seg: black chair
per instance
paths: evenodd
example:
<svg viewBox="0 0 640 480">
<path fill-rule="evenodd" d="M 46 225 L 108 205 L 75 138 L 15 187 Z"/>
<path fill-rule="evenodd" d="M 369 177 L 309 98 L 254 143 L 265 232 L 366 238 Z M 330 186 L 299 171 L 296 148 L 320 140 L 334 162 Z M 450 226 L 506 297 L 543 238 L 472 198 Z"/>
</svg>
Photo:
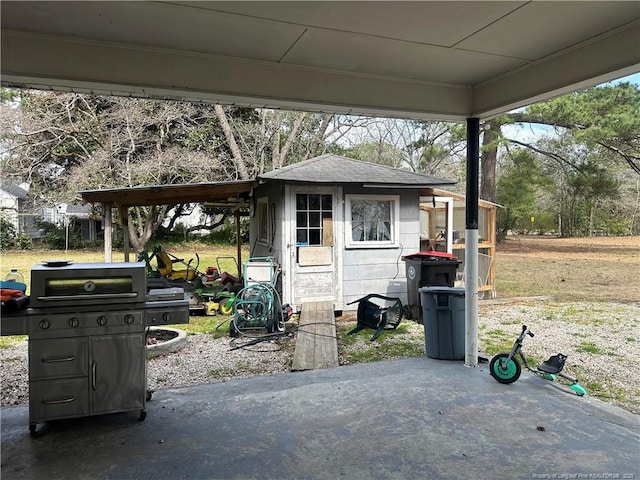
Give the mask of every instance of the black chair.
<svg viewBox="0 0 640 480">
<path fill-rule="evenodd" d="M 359 303 L 357 314 L 357 325 L 347 335 L 353 334 L 366 328 L 372 328 L 377 330 L 370 340 L 373 341 L 377 339 L 384 330 L 394 330 L 400 323 L 403 316 L 403 305 L 399 298 L 386 296 L 375 294 L 371 294 L 349 303 L 348 305 Z M 377 303 L 370 300 L 373 299 L 378 299 L 383 301 Z"/>
</svg>

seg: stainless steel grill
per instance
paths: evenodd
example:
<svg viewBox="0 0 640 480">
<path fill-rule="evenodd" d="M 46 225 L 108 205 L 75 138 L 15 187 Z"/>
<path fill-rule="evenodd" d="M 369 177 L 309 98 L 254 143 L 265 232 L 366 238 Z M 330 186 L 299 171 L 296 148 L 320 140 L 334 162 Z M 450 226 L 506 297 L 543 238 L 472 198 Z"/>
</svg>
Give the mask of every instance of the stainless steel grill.
<svg viewBox="0 0 640 480">
<path fill-rule="evenodd" d="M 145 330 L 147 326 L 188 323 L 189 299 L 182 288 L 153 289 L 147 292 L 145 263 L 73 264 L 66 262 L 48 262 L 31 269 L 30 308 L 10 315 L 2 315 L 2 335 L 29 334 L 29 429 L 34 434 L 38 422 L 56 419 L 111 413 L 139 409 L 141 421 L 146 417 L 146 402 L 152 394 L 147 390 L 146 365 Z"/>
</svg>

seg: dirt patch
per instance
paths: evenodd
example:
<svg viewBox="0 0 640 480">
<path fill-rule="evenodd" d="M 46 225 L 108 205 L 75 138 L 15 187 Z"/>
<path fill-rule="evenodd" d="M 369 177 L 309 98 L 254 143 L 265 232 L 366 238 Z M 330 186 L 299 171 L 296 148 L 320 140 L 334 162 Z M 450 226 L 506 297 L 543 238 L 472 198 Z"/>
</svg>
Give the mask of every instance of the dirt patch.
<svg viewBox="0 0 640 480">
<path fill-rule="evenodd" d="M 543 236 L 518 236 L 509 238 L 496 246 L 496 286 L 498 297 L 510 297 L 543 295 L 552 296 L 559 301 L 583 301 L 636 302 L 640 300 L 640 237 L 602 237 L 571 239 L 565 239 Z"/>
<path fill-rule="evenodd" d="M 148 332 L 146 336 L 146 345 L 154 345 L 167 342 L 177 337 L 179 333 L 174 331 L 157 329 Z"/>
<path fill-rule="evenodd" d="M 627 255 L 640 254 L 640 237 L 636 236 L 620 237 L 565 238 L 561 238 L 549 236 L 513 236 L 498 244 L 498 251 L 502 253 L 518 253 L 537 254 L 541 253 L 550 255 L 564 253 L 572 254 L 581 253 L 600 255 Z"/>
</svg>

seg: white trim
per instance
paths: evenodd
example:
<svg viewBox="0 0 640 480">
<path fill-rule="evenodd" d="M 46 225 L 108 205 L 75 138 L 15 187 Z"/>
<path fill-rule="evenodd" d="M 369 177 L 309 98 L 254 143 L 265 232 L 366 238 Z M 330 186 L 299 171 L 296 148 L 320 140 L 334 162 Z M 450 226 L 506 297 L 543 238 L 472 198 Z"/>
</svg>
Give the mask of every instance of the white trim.
<svg viewBox="0 0 640 480">
<path fill-rule="evenodd" d="M 257 219 L 256 240 L 259 245 L 265 246 L 269 247 L 269 245 L 271 234 L 271 228 L 270 215 L 269 196 L 257 198 Z M 266 211 L 264 214 L 266 215 L 266 219 L 262 219 L 263 213 L 262 207 L 266 204 Z M 266 220 L 266 231 L 262 232 L 262 222 Z M 262 236 L 263 232 L 265 235 L 263 238 Z"/>
<path fill-rule="evenodd" d="M 344 236 L 346 249 L 355 249 L 362 248 L 366 249 L 389 248 L 396 248 L 399 246 L 400 224 L 400 195 L 394 195 L 353 194 L 345 194 L 345 201 Z M 359 200 L 378 201 L 382 202 L 387 201 L 392 203 L 390 213 L 391 240 L 387 241 L 356 241 L 352 240 L 351 207 L 352 200 Z"/>
<path fill-rule="evenodd" d="M 333 307 L 338 311 L 342 311 L 344 307 L 344 271 L 343 267 L 344 247 L 343 242 L 344 236 L 344 227 L 343 188 L 339 185 L 335 190 L 335 197 L 334 212 L 335 216 L 334 229 L 334 235 L 335 243 L 334 247 L 337 277 L 336 292 L 336 299 Z"/>
<path fill-rule="evenodd" d="M 447 197 L 438 196 L 434 197 L 434 202 L 440 202 L 445 203 L 446 207 L 447 216 L 446 237 L 446 253 L 452 253 L 453 251 L 452 247 L 453 243 L 453 216 L 454 212 L 453 208 L 454 204 L 454 200 L 453 197 Z"/>
<path fill-rule="evenodd" d="M 290 277 L 288 283 L 291 289 L 290 294 L 291 303 L 294 308 L 300 308 L 302 299 L 299 290 L 298 280 L 300 275 L 329 274 L 333 275 L 331 291 L 313 298 L 313 301 L 331 301 L 336 309 L 342 309 L 342 261 L 341 237 L 337 237 L 342 231 L 338 221 L 341 217 L 341 188 L 334 186 L 295 186 L 285 185 L 286 208 L 285 213 L 288 220 L 287 231 L 289 236 L 287 241 Z M 328 265 L 307 266 L 299 265 L 296 260 L 296 252 L 297 248 L 296 239 L 296 194 L 330 194 L 332 198 L 332 217 L 334 230 L 333 234 L 334 244 L 332 248 L 332 264 Z"/>
<path fill-rule="evenodd" d="M 283 300 L 295 307 L 294 274 L 293 266 L 295 261 L 295 235 L 292 225 L 292 199 L 291 186 L 286 183 L 284 187 L 283 208 L 284 214 L 282 224 L 282 247 L 283 251 L 282 256 L 284 281 L 283 282 Z"/>
</svg>

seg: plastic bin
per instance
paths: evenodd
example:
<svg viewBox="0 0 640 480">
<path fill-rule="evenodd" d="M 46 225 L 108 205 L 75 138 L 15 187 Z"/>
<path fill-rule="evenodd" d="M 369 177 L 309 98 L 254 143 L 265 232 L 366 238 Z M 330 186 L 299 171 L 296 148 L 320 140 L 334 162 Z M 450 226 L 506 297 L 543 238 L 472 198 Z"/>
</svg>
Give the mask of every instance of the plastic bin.
<svg viewBox="0 0 640 480">
<path fill-rule="evenodd" d="M 428 357 L 445 360 L 461 360 L 465 358 L 465 289 L 460 287 L 424 287 L 419 289 L 423 308 L 423 320 L 425 336 L 425 350 Z"/>
<path fill-rule="evenodd" d="M 458 267 L 462 262 L 457 259 L 453 254 L 442 252 L 420 252 L 405 256 L 401 258 L 405 262 L 406 270 L 408 304 L 410 311 L 410 318 L 422 324 L 423 313 L 419 290 L 421 287 L 432 286 L 444 286 L 453 287 L 456 277 L 456 272 Z"/>
</svg>

